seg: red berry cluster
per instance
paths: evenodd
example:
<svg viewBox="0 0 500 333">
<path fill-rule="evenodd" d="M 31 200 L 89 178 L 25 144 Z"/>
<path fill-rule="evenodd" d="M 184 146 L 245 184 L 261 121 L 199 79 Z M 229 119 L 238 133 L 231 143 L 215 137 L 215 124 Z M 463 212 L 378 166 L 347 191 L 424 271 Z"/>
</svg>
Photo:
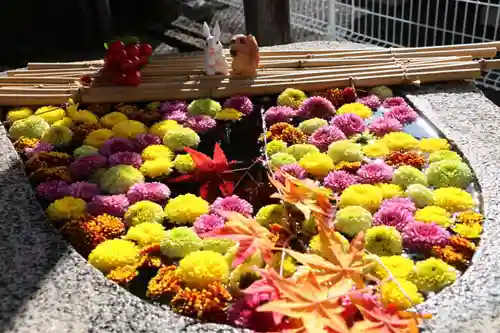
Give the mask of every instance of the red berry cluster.
<svg viewBox="0 0 500 333">
<path fill-rule="evenodd" d="M 141 73 L 139 70 L 143 65 L 147 64 L 153 51 L 152 46 L 148 44 L 140 44 L 138 43 L 126 44 L 118 40 L 109 44 L 104 59 L 104 66 L 103 71 L 105 76 L 110 82 L 121 85 L 125 85 L 136 86 L 140 84 L 141 80 Z"/>
</svg>

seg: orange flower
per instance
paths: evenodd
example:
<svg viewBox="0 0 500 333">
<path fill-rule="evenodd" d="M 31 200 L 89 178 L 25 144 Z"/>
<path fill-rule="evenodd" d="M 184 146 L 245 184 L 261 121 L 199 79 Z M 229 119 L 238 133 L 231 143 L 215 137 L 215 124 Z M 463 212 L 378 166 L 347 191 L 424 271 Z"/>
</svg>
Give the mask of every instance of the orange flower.
<svg viewBox="0 0 500 333">
<path fill-rule="evenodd" d="M 307 141 L 307 135 L 303 133 L 290 124 L 281 122 L 282 123 L 277 123 L 271 126 L 267 134 L 267 140 L 281 140 L 285 142 L 289 145 L 304 143 Z"/>
<path fill-rule="evenodd" d="M 30 181 L 37 183 L 54 180 L 61 180 L 69 183 L 72 181 L 70 172 L 68 166 L 59 166 L 57 167 L 45 168 L 41 168 L 31 173 L 29 176 Z"/>
<path fill-rule="evenodd" d="M 412 166 L 418 169 L 422 169 L 425 164 L 425 159 L 419 154 L 411 152 L 401 152 L 395 151 L 397 152 L 393 152 L 385 158 L 385 161 L 388 165 L 395 166 L 407 165 Z"/>
<path fill-rule="evenodd" d="M 207 287 L 201 290 L 188 288 L 180 289 L 171 301 L 171 305 L 174 310 L 175 311 L 184 315 L 190 316 L 194 316 L 198 318 L 223 314 L 224 310 L 228 305 L 232 298 L 231 294 L 218 282 L 214 282 Z"/>
<path fill-rule="evenodd" d="M 450 265 L 451 265 L 460 270 L 465 270 L 469 262 L 462 253 L 457 253 L 452 246 L 446 245 L 448 246 L 442 247 L 436 246 L 432 248 L 432 253 L 437 257 L 441 259 Z"/>
<path fill-rule="evenodd" d="M 470 260 L 474 254 L 476 250 L 476 245 L 472 242 L 463 237 L 455 235 L 456 236 L 451 236 L 449 240 L 450 241 L 450 245 L 455 249 L 457 253 L 461 253 L 466 259 Z"/>
<path fill-rule="evenodd" d="M 155 299 L 163 297 L 168 295 L 177 293 L 181 289 L 180 284 L 180 279 L 176 276 L 175 272 L 176 266 L 167 266 L 159 269 L 156 276 L 149 281 L 146 294 L 148 298 Z"/>
</svg>

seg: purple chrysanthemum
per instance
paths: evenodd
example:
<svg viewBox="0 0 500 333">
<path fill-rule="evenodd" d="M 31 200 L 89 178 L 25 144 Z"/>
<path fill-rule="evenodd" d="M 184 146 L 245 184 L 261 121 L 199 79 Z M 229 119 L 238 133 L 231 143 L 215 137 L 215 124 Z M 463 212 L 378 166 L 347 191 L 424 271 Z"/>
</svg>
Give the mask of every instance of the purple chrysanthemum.
<svg viewBox="0 0 500 333">
<path fill-rule="evenodd" d="M 399 231 L 402 232 L 405 227 L 410 223 L 414 222 L 413 216 L 411 212 L 398 206 L 394 205 L 395 206 L 386 206 L 379 209 L 373 216 L 373 225 L 378 226 L 383 225 L 387 226 L 394 227 Z"/>
<path fill-rule="evenodd" d="M 130 165 L 136 168 L 140 168 L 143 162 L 140 154 L 132 152 L 119 152 L 110 156 L 108 160 L 109 164 L 110 167 L 118 165 Z"/>
<path fill-rule="evenodd" d="M 299 108 L 297 112 L 297 116 L 303 119 L 317 118 L 321 118 L 328 119 L 334 116 L 336 110 L 332 103 L 327 99 L 323 97 L 319 96 L 314 96 L 305 100 Z"/>
<path fill-rule="evenodd" d="M 54 201 L 63 197 L 67 195 L 68 184 L 66 182 L 58 180 L 54 180 L 41 183 L 36 187 L 36 194 L 40 197 L 49 201 Z"/>
<path fill-rule="evenodd" d="M 340 193 L 350 186 L 358 183 L 357 177 L 345 171 L 341 170 L 342 171 L 334 171 L 329 173 L 324 179 L 324 186 L 328 188 L 337 193 Z"/>
<path fill-rule="evenodd" d="M 249 115 L 253 110 L 253 104 L 249 97 L 245 96 L 233 96 L 225 101 L 223 106 L 225 107 L 223 108 L 231 108 L 236 110 L 240 112 L 244 115 Z"/>
<path fill-rule="evenodd" d="M 136 152 L 137 148 L 134 141 L 130 139 L 126 138 L 122 138 L 116 137 L 118 138 L 111 138 L 105 141 L 103 145 L 99 149 L 100 154 L 105 156 L 109 156 L 118 152 Z"/>
<path fill-rule="evenodd" d="M 24 149 L 24 153 L 29 157 L 37 153 L 44 152 L 50 152 L 54 150 L 54 146 L 51 144 L 46 142 L 40 141 L 35 146 L 35 147 L 30 148 L 26 148 Z"/>
<path fill-rule="evenodd" d="M 385 108 L 392 108 L 398 106 L 407 106 L 407 104 L 404 98 L 400 97 L 392 97 L 385 99 L 382 105 Z"/>
<path fill-rule="evenodd" d="M 171 120 L 175 121 L 179 123 L 184 123 L 188 118 L 187 112 L 177 110 L 170 113 L 166 114 L 162 117 L 164 121 L 165 120 Z"/>
<path fill-rule="evenodd" d="M 447 230 L 435 223 L 412 222 L 405 227 L 402 234 L 404 247 L 411 251 L 422 252 L 430 251 L 433 246 L 446 246 L 449 241 L 450 234 Z"/>
<path fill-rule="evenodd" d="M 251 216 L 253 212 L 253 208 L 251 204 L 246 200 L 242 199 L 235 195 L 232 195 L 227 197 L 222 198 L 222 197 L 217 198 L 212 204 L 210 208 L 210 213 L 217 213 L 218 211 L 235 212 L 239 213 L 246 216 Z"/>
<path fill-rule="evenodd" d="M 213 214 L 205 214 L 200 216 L 195 220 L 194 225 L 193 224 L 194 229 L 197 234 L 202 234 L 213 231 L 220 228 L 224 226 L 225 221 L 224 218 L 220 217 L 219 215 Z"/>
<path fill-rule="evenodd" d="M 360 183 L 368 184 L 385 183 L 392 181 L 393 173 L 393 168 L 382 161 L 378 161 L 363 165 L 359 170 L 358 168 L 357 174 Z"/>
<path fill-rule="evenodd" d="M 397 132 L 402 131 L 403 127 L 401 123 L 397 119 L 385 116 L 384 116 L 375 120 L 368 126 L 368 130 L 375 135 L 380 137 L 392 132 Z"/>
<path fill-rule="evenodd" d="M 137 148 L 137 151 L 141 151 L 145 149 L 147 147 L 151 145 L 157 145 L 162 144 L 162 140 L 160 137 L 150 133 L 145 133 L 147 134 L 137 134 L 135 138 L 135 144 Z"/>
<path fill-rule="evenodd" d="M 376 110 L 381 106 L 381 102 L 379 97 L 375 95 L 371 95 L 357 99 L 357 102 L 362 104 L 372 109 L 372 110 Z"/>
<path fill-rule="evenodd" d="M 165 114 L 169 114 L 174 112 L 179 111 L 186 113 L 188 109 L 188 104 L 184 101 L 168 101 L 160 104 L 159 112 Z"/>
<path fill-rule="evenodd" d="M 128 191 L 126 195 L 131 205 L 132 204 L 141 201 L 146 200 L 151 201 L 162 204 L 170 197 L 171 192 L 167 185 L 159 182 L 150 182 L 148 183 L 140 183 L 132 185 Z"/>
<path fill-rule="evenodd" d="M 267 125 L 270 125 L 281 122 L 285 122 L 287 123 L 292 121 L 296 111 L 290 107 L 274 106 L 275 107 L 270 107 L 264 114 L 264 118 Z"/>
<path fill-rule="evenodd" d="M 411 107 L 407 105 L 403 106 L 396 106 L 391 108 L 391 110 L 385 115 L 388 117 L 396 119 L 403 125 L 408 124 L 413 122 L 418 119 L 418 114 Z"/>
<path fill-rule="evenodd" d="M 210 116 L 202 115 L 197 115 L 199 116 L 189 117 L 185 123 L 186 126 L 192 129 L 196 132 L 201 134 L 209 132 L 211 130 L 216 127 L 216 121 L 212 118 Z"/>
<path fill-rule="evenodd" d="M 95 196 L 99 194 L 100 192 L 98 185 L 91 183 L 83 181 L 81 182 L 77 182 L 73 183 L 68 186 L 67 191 L 68 195 L 75 197 L 80 198 L 84 200 L 89 201 Z"/>
<path fill-rule="evenodd" d="M 397 207 L 408 211 L 411 213 L 415 213 L 417 208 L 412 200 L 408 198 L 404 198 L 394 197 L 396 198 L 387 199 L 383 201 L 380 208 L 391 207 Z"/>
<path fill-rule="evenodd" d="M 288 174 L 298 179 L 305 179 L 307 175 L 307 173 L 305 169 L 304 169 L 299 165 L 295 163 L 293 164 L 288 164 L 280 167 L 274 174 L 276 179 L 284 184 L 285 180 L 283 174 L 284 173 Z"/>
<path fill-rule="evenodd" d="M 337 127 L 332 125 L 327 125 L 329 126 L 324 126 L 318 129 L 312 133 L 308 140 L 309 143 L 317 147 L 321 151 L 323 152 L 327 150 L 329 145 L 333 142 L 341 140 L 345 140 L 346 138 L 345 134 Z"/>
<path fill-rule="evenodd" d="M 83 179 L 89 176 L 97 170 L 101 168 L 105 168 L 107 165 L 107 158 L 103 156 L 98 154 L 93 154 L 95 155 L 90 155 L 81 157 L 72 162 L 70 166 L 70 172 L 74 179 Z"/>
<path fill-rule="evenodd" d="M 88 212 L 92 215 L 96 216 L 102 214 L 107 214 L 112 215 L 118 217 L 123 217 L 130 203 L 126 195 L 122 194 L 117 195 L 98 195 L 94 196 L 87 206 Z"/>
<path fill-rule="evenodd" d="M 347 113 L 342 115 L 337 116 L 332 119 L 331 124 L 338 128 L 348 137 L 352 135 L 362 133 L 366 128 L 364 121 L 359 115 Z"/>
</svg>

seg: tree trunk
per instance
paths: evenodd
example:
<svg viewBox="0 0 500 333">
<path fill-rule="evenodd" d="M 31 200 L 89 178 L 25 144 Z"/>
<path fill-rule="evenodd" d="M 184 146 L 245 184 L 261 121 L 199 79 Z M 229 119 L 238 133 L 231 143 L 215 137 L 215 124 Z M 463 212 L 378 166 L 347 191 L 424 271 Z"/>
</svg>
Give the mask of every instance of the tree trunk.
<svg viewBox="0 0 500 333">
<path fill-rule="evenodd" d="M 289 0 L 244 0 L 244 9 L 247 34 L 252 34 L 256 37 L 257 41 L 260 46 L 268 46 L 291 43 L 290 7 Z"/>
</svg>

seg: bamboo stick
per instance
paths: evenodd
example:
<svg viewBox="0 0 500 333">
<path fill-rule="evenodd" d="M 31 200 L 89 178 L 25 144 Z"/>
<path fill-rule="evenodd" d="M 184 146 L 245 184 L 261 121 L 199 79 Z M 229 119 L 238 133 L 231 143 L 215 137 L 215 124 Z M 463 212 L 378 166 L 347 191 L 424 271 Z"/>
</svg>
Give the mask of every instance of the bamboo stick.
<svg viewBox="0 0 500 333">
<path fill-rule="evenodd" d="M 75 93 L 79 90 L 77 87 L 71 88 L 44 88 L 24 87 L 0 87 L 0 94 L 12 94 L 16 93 L 31 94 L 42 94 L 40 95 L 49 94 L 71 94 Z"/>
<path fill-rule="evenodd" d="M 31 77 L 0 77 L 0 83 L 22 83 L 43 84 L 47 83 L 52 84 L 67 84 L 74 83 L 75 80 L 70 78 L 61 78 L 35 77 L 29 76 Z"/>
<path fill-rule="evenodd" d="M 14 93 L 16 94 L 6 94 L 0 93 L 0 105 L 23 105 L 25 106 L 42 105 L 61 104 L 67 102 L 69 98 L 74 96 L 71 94 L 44 94 L 46 95 L 28 93 L 26 94 Z"/>
</svg>

